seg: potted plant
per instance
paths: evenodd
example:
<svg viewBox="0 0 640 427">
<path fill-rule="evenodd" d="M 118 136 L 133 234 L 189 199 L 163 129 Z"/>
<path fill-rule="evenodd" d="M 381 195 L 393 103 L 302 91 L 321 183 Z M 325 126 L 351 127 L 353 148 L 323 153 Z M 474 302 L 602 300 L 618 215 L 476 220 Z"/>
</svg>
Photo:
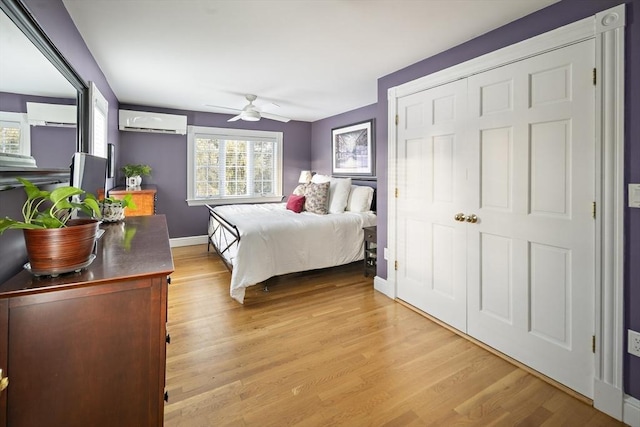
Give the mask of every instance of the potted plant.
<svg viewBox="0 0 640 427">
<path fill-rule="evenodd" d="M 121 170 L 124 174 L 126 178 L 126 182 L 128 187 L 135 187 L 140 186 L 142 180 L 142 176 L 150 176 L 152 168 L 148 165 L 140 164 L 127 164 L 122 167 Z"/>
<path fill-rule="evenodd" d="M 17 178 L 23 185 L 27 198 L 22 208 L 22 221 L 9 218 L 0 219 L 0 234 L 10 229 L 23 229 L 29 264 L 29 270 L 36 275 L 57 275 L 61 273 L 78 270 L 86 266 L 91 262 L 99 224 L 100 211 L 98 203 L 94 196 L 78 188 L 70 186 L 60 186 L 51 191 L 41 190 L 28 180 Z M 73 213 L 83 211 L 89 218 L 73 218 Z M 85 198 L 81 200 L 71 198 L 85 194 Z"/>
<path fill-rule="evenodd" d="M 136 209 L 137 207 L 132 197 L 132 193 L 127 193 L 121 200 L 113 197 L 105 197 L 100 203 L 103 222 L 115 222 L 123 220 L 125 216 L 124 210 L 127 208 Z"/>
</svg>

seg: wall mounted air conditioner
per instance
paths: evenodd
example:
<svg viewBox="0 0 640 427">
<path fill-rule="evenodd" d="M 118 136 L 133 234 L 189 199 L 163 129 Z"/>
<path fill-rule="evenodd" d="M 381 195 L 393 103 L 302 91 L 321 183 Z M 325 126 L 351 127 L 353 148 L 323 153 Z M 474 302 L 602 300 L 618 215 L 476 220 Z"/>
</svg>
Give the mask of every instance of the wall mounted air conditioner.
<svg viewBox="0 0 640 427">
<path fill-rule="evenodd" d="M 179 134 L 185 135 L 187 131 L 187 116 L 126 110 L 119 110 L 119 129 L 125 131 Z"/>
<path fill-rule="evenodd" d="M 35 126 L 75 127 L 77 122 L 77 110 L 75 105 L 67 105 L 27 102 L 27 116 L 29 124 Z"/>
</svg>

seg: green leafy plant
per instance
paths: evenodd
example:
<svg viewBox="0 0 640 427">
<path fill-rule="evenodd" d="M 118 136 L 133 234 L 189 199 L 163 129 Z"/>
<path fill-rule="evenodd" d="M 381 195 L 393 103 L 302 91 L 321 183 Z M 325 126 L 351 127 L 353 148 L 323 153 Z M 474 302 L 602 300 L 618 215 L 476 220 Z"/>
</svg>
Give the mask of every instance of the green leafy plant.
<svg viewBox="0 0 640 427">
<path fill-rule="evenodd" d="M 126 177 L 139 176 L 150 176 L 152 168 L 148 165 L 138 164 L 127 164 L 122 167 L 121 170 Z"/>
<path fill-rule="evenodd" d="M 127 208 L 136 209 L 137 207 L 134 201 L 131 193 L 127 193 L 122 199 L 111 197 L 105 197 L 101 202 L 104 204 L 121 204 L 123 208 Z"/>
<path fill-rule="evenodd" d="M 101 217 L 101 212 L 95 196 L 76 187 L 68 186 L 58 187 L 51 191 L 40 190 L 36 185 L 23 178 L 16 178 L 23 184 L 27 199 L 23 205 L 22 209 L 23 221 L 15 220 L 7 217 L 0 220 L 0 234 L 9 229 L 40 229 L 65 227 L 75 211 L 80 210 L 90 216 Z M 71 197 L 86 194 L 84 201 L 73 201 Z"/>
</svg>

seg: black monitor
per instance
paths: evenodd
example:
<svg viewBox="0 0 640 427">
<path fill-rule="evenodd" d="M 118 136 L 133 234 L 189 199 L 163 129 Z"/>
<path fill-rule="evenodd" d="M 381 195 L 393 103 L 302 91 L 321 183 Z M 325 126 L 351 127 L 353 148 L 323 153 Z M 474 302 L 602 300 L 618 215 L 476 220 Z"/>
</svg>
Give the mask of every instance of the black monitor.
<svg viewBox="0 0 640 427">
<path fill-rule="evenodd" d="M 105 194 L 107 167 L 107 159 L 102 157 L 92 155 L 85 153 L 78 152 L 73 155 L 71 166 L 70 183 L 73 186 L 81 189 L 96 196 L 96 199 Z M 80 199 L 84 199 L 84 194 Z"/>
</svg>

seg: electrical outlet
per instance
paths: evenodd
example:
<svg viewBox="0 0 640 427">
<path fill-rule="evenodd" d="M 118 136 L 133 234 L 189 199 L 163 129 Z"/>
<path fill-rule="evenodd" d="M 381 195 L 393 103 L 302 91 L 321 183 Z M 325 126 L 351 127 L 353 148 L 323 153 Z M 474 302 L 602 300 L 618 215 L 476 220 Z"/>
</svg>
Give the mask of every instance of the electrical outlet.
<svg viewBox="0 0 640 427">
<path fill-rule="evenodd" d="M 640 357 L 640 332 L 634 331 L 630 329 L 628 331 L 628 352 L 633 355 Z"/>
</svg>

